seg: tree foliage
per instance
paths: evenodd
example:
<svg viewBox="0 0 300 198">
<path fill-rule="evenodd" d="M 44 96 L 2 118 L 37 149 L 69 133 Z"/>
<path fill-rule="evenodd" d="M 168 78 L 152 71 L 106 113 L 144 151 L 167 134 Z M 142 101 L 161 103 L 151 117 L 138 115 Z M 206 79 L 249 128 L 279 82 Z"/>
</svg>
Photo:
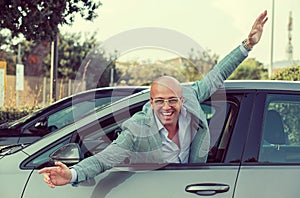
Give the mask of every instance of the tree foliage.
<svg viewBox="0 0 300 198">
<path fill-rule="evenodd" d="M 97 15 L 94 11 L 101 5 L 100 1 L 90 0 L 47 0 L 49 1 L 39 0 L 22 1 L 20 0 L 5 0 L 0 2 L 1 11 L 0 14 L 0 29 L 9 29 L 12 33 L 13 38 L 23 35 L 27 40 L 44 41 L 52 41 L 55 37 L 59 31 L 59 25 L 72 25 L 74 21 L 76 14 L 78 14 L 86 20 L 93 20 Z"/>
<path fill-rule="evenodd" d="M 233 80 L 255 80 L 266 79 L 267 77 L 267 71 L 268 70 L 264 69 L 263 64 L 259 62 L 252 58 L 248 58 L 239 65 L 238 67 L 232 74 L 228 79 Z"/>
<path fill-rule="evenodd" d="M 210 71 L 217 62 L 219 56 L 211 53 L 211 50 L 201 51 L 203 52 L 196 51 L 192 48 L 189 54 L 188 61 L 185 62 L 184 65 L 183 71 L 182 71 L 187 78 L 187 81 L 190 82 L 201 79 L 204 75 Z"/>
<path fill-rule="evenodd" d="M 202 52 L 196 52 L 192 49 L 189 54 L 188 58 L 181 57 L 177 57 L 172 59 L 164 60 L 149 60 L 139 61 L 135 60 L 124 62 L 118 62 L 117 67 L 120 71 L 119 80 L 118 84 L 137 85 L 149 85 L 152 81 L 161 76 L 166 75 L 173 76 L 181 82 L 190 82 L 201 79 L 212 67 L 216 64 L 218 56 L 214 54 L 211 55 L 210 51 Z"/>
<path fill-rule="evenodd" d="M 282 69 L 274 74 L 271 78 L 273 80 L 283 80 L 296 81 L 300 81 L 300 66 L 294 65 L 296 66 L 292 66 L 287 68 Z"/>
<path fill-rule="evenodd" d="M 0 61 L 5 61 L 7 65 L 6 67 L 6 71 L 8 75 L 9 74 L 15 73 L 15 65 L 17 61 L 17 55 L 18 51 L 17 46 L 14 46 L 11 41 L 11 32 L 9 31 L 1 30 L 0 33 Z"/>
<path fill-rule="evenodd" d="M 75 36 L 65 40 L 70 42 L 65 46 L 64 53 L 64 57 L 60 57 L 60 63 L 63 64 L 68 63 L 66 67 L 61 66 L 60 72 L 71 73 L 67 76 L 71 76 L 72 79 L 76 78 L 78 80 L 84 80 L 86 84 L 86 88 L 90 89 L 98 87 L 103 87 L 110 86 L 110 84 L 116 82 L 118 79 L 119 72 L 115 66 L 115 59 L 116 54 L 106 54 L 106 53 L 95 40 L 95 34 L 84 40 L 84 42 L 80 44 L 79 41 L 76 45 L 77 40 Z M 113 68 L 114 82 L 111 82 L 111 72 Z M 72 68 L 72 70 L 69 69 Z"/>
<path fill-rule="evenodd" d="M 1 30 L 0 33 L 0 50 L 5 51 L 10 51 L 11 41 L 11 35 L 10 31 Z"/>
<path fill-rule="evenodd" d="M 149 60 L 139 61 L 132 61 L 122 62 L 117 65 L 118 70 L 119 69 L 120 73 L 119 80 L 118 84 L 122 84 L 125 83 L 128 85 L 149 85 L 153 82 L 152 81 L 161 76 L 165 75 L 169 75 L 174 77 L 180 81 L 185 83 L 186 79 L 185 77 L 180 70 L 180 66 L 183 66 L 180 64 L 176 64 L 179 62 L 174 62 L 173 60 L 161 61 L 155 61 L 153 62 Z"/>
<path fill-rule="evenodd" d="M 68 33 L 64 34 L 60 34 L 60 36 L 58 44 L 58 77 L 61 78 L 65 78 L 74 79 L 76 75 L 76 73 L 82 63 L 83 60 L 88 53 L 97 45 L 97 41 L 95 37 L 96 33 L 87 34 L 83 35 L 80 33 Z M 46 64 L 47 68 L 50 68 L 50 56 L 48 56 L 47 59 Z"/>
</svg>

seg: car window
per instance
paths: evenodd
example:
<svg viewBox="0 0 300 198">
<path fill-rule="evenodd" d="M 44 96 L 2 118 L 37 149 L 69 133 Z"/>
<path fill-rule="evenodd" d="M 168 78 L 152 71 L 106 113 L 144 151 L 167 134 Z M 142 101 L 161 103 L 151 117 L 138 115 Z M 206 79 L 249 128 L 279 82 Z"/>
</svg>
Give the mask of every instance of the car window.
<svg viewBox="0 0 300 198">
<path fill-rule="evenodd" d="M 135 113 L 141 110 L 146 101 L 144 101 L 139 103 L 121 110 L 120 110 L 100 119 L 74 131 L 70 137 L 69 136 L 64 138 L 58 142 L 54 143 L 35 154 L 22 163 L 22 168 L 26 169 L 39 166 L 50 161 L 49 155 L 55 150 L 68 143 L 78 143 L 85 158 L 95 154 L 103 150 L 115 139 L 121 131 L 120 128 L 121 124 Z M 236 112 L 238 108 L 236 103 L 231 101 L 208 101 L 203 102 L 202 107 L 206 115 L 209 125 L 211 137 L 211 142 L 208 160 L 209 163 L 222 163 L 224 158 L 231 134 L 231 130 L 229 126 L 234 122 L 236 116 Z"/>
<path fill-rule="evenodd" d="M 144 103 L 130 107 L 130 114 L 127 108 L 119 112 L 115 112 L 111 115 L 105 118 L 102 118 L 97 122 L 78 130 L 79 132 L 73 140 L 75 143 L 79 143 L 83 152 L 85 157 L 93 155 L 101 151 L 109 145 L 118 135 L 121 131 L 120 127 L 122 122 L 123 122 L 136 112 L 141 110 Z M 210 137 L 211 142 L 208 162 L 215 163 L 220 162 L 224 159 L 225 152 L 228 145 L 229 139 L 231 134 L 231 130 L 229 130 L 229 122 L 232 122 L 235 118 L 234 113 L 237 109 L 236 104 L 230 101 L 206 101 L 202 106 L 209 124 L 211 139 Z"/>
<path fill-rule="evenodd" d="M 46 124 L 45 128 L 40 127 L 36 127 L 36 123 L 34 123 L 35 125 L 31 125 L 25 128 L 23 133 L 29 135 L 44 135 L 50 132 L 52 132 L 65 126 L 71 123 L 75 120 L 77 120 L 81 118 L 90 113 L 97 108 L 102 107 L 113 102 L 118 100 L 124 97 L 125 96 L 109 96 L 105 97 L 87 99 L 86 101 L 75 103 L 49 115 L 45 120 L 47 124 Z M 42 123 L 43 120 L 38 121 Z"/>
<path fill-rule="evenodd" d="M 114 102 L 121 99 L 122 98 L 126 97 L 125 96 L 121 96 L 113 95 L 110 97 L 104 97 L 96 98 L 95 103 L 95 107 L 99 108 L 100 107 L 106 106 L 106 105 Z"/>
<path fill-rule="evenodd" d="M 92 111 L 97 107 L 104 106 L 120 99 L 124 97 L 125 96 L 115 96 L 111 97 L 105 97 L 93 99 L 74 104 L 73 105 L 66 108 L 53 114 L 48 117 L 48 127 L 52 127 L 53 126 L 57 128 L 60 128 L 70 123 L 83 117 L 88 114 Z"/>
<path fill-rule="evenodd" d="M 225 101 L 206 101 L 205 105 L 211 108 L 211 113 L 207 114 L 206 113 L 209 127 L 210 135 L 210 149 L 207 162 L 210 163 L 221 163 L 224 161 L 226 153 L 228 147 L 232 132 L 232 126 L 236 119 L 238 108 L 238 103 L 228 100 Z"/>
<path fill-rule="evenodd" d="M 116 139 L 120 131 L 121 124 L 135 113 L 142 110 L 143 105 L 149 100 L 131 106 L 131 107 L 120 110 L 98 120 L 77 130 L 73 137 L 71 141 L 79 144 L 83 153 L 84 157 L 88 157 L 97 153 L 101 151 L 107 147 L 114 139 Z"/>
<path fill-rule="evenodd" d="M 20 165 L 21 169 L 29 169 L 36 168 L 43 164 L 48 163 L 51 161 L 49 155 L 66 144 L 70 142 L 71 136 L 72 135 L 67 135 L 69 136 L 64 137 L 58 141 L 57 142 L 53 142 L 50 146 L 48 146 L 31 156 L 27 159 Z"/>
<path fill-rule="evenodd" d="M 57 129 L 58 129 L 82 117 L 87 114 L 92 110 L 95 108 L 95 100 L 88 100 L 90 101 L 85 101 L 75 104 L 72 105 L 53 114 L 48 117 L 48 127 L 54 127 Z"/>
<path fill-rule="evenodd" d="M 259 158 L 259 162 L 276 163 L 300 163 L 300 95 L 274 95 L 268 95 L 264 114 L 263 129 L 260 151 Z"/>
</svg>

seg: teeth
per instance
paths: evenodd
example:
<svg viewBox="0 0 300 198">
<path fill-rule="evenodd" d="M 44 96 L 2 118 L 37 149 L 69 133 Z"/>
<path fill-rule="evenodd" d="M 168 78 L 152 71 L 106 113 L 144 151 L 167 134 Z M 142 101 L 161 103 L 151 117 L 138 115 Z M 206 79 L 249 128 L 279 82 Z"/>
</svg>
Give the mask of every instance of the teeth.
<svg viewBox="0 0 300 198">
<path fill-rule="evenodd" d="M 163 116 L 169 116 L 173 113 L 165 113 L 167 112 L 161 114 L 165 115 Z"/>
</svg>

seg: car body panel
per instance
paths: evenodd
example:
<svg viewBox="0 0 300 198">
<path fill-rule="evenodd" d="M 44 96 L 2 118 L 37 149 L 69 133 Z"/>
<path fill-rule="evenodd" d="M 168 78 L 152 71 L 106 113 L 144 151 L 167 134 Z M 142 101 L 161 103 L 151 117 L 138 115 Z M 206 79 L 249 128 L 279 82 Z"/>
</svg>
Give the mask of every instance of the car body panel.
<svg viewBox="0 0 300 198">
<path fill-rule="evenodd" d="M 236 188 L 235 197 L 249 198 L 256 197 L 260 197 L 281 198 L 283 197 L 296 198 L 300 196 L 300 190 L 298 181 L 300 177 L 300 165 L 293 166 L 285 165 L 267 165 L 263 166 L 258 164 L 258 165 L 247 166 L 243 166 L 240 171 Z"/>
<path fill-rule="evenodd" d="M 295 122 L 299 128 L 300 119 L 299 115 L 300 111 L 300 82 L 277 82 L 272 84 L 272 89 L 262 90 L 256 94 L 256 98 L 255 107 L 252 113 L 253 114 L 249 128 L 249 133 L 245 147 L 242 164 L 238 178 L 235 196 L 248 198 L 253 197 L 270 197 L 274 198 L 287 197 L 299 197 L 300 193 L 300 189 L 297 184 L 300 176 L 300 143 L 299 138 L 295 143 L 288 142 L 282 143 L 266 143 L 264 137 L 264 124 L 266 124 L 267 111 L 271 109 L 273 110 L 277 110 L 281 113 L 284 132 L 292 132 L 293 130 L 289 124 Z M 276 130 L 278 124 L 276 120 L 272 120 L 270 125 L 274 125 Z M 289 133 L 288 139 L 291 139 L 296 133 Z M 276 134 L 274 127 L 272 133 Z"/>
<path fill-rule="evenodd" d="M 238 166 L 223 167 L 205 166 L 199 166 L 199 169 L 194 168 L 186 171 L 170 170 L 148 170 L 138 171 L 128 170 L 128 168 L 114 168 L 103 173 L 88 181 L 81 183 L 79 186 L 75 187 L 68 185 L 64 187 L 56 187 L 54 190 L 44 185 L 40 193 L 36 191 L 36 186 L 40 186 L 41 180 L 41 176 L 34 172 L 32 177 L 30 178 L 29 183 L 24 194 L 24 197 L 39 197 L 43 195 L 43 197 L 51 197 L 68 192 L 68 196 L 73 197 L 104 197 L 108 198 L 119 197 L 125 197 L 124 193 L 126 192 L 126 197 L 140 197 L 142 194 L 144 198 L 161 197 L 172 197 L 176 198 L 189 197 L 191 198 L 197 196 L 193 193 L 189 193 L 185 191 L 185 187 L 192 184 L 211 183 L 219 183 L 228 185 L 230 188 L 228 192 L 217 194 L 212 197 L 225 198 L 231 198 L 234 190 L 235 179 L 238 171 Z M 175 182 L 169 182 L 171 181 L 177 181 Z"/>
<path fill-rule="evenodd" d="M 25 159 L 29 156 L 23 152 L 18 152 L 14 154 L 16 155 L 10 155 L 3 157 L 0 156 L 1 166 L 0 164 L 1 186 L 0 184 L 1 194 L 0 192 L 1 197 L 21 197 L 22 192 L 24 187 L 25 187 L 27 179 L 30 178 L 31 171 L 25 170 L 27 171 L 24 171 L 20 170 L 19 165 L 21 161 L 21 160 Z"/>
</svg>

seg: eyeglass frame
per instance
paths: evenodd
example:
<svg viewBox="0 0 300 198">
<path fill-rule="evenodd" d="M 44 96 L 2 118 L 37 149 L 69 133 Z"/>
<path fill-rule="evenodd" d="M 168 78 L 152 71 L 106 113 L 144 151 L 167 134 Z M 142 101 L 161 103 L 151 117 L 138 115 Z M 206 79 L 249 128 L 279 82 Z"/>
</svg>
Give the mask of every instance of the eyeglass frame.
<svg viewBox="0 0 300 198">
<path fill-rule="evenodd" d="M 151 98 L 153 97 L 149 98 L 153 101 L 153 103 L 155 106 L 163 107 L 165 104 L 166 103 L 169 105 L 167 106 L 173 107 L 179 104 L 183 97 L 182 96 L 180 97 L 173 97 L 168 99 L 156 98 Z M 177 101 L 177 103 L 175 104 L 170 104 L 170 102 L 168 101 L 176 99 Z M 158 101 L 159 100 L 164 102 L 162 104 L 158 104 L 154 102 L 157 101 Z"/>
</svg>

